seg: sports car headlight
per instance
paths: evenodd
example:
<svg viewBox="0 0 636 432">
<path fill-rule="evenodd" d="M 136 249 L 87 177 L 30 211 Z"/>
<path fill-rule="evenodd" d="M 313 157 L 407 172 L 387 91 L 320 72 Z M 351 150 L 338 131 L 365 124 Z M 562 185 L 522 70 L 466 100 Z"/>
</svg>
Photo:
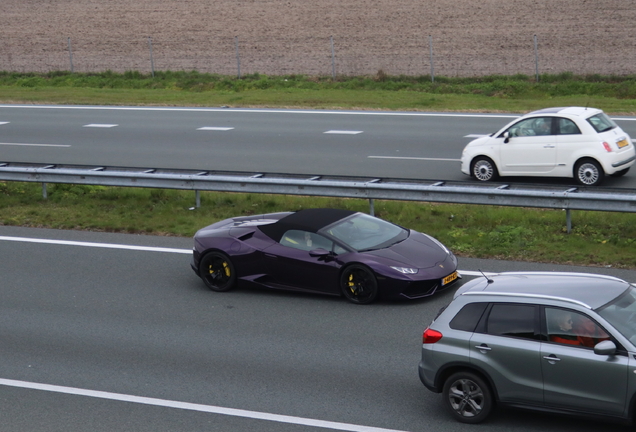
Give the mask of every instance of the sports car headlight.
<svg viewBox="0 0 636 432">
<path fill-rule="evenodd" d="M 415 274 L 419 271 L 418 270 L 417 268 L 411 268 L 401 267 L 391 266 L 391 268 L 403 274 Z"/>
</svg>

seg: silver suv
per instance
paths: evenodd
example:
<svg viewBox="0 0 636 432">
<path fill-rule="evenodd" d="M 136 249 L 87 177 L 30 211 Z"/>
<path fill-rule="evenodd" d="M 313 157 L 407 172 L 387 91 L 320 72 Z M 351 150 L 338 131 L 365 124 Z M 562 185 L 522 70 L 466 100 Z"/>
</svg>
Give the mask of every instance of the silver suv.
<svg viewBox="0 0 636 432">
<path fill-rule="evenodd" d="M 527 272 L 523 273 L 502 273 L 492 277 L 479 277 L 465 284 L 458 290 L 450 304 L 443 309 L 423 333 L 422 359 L 419 365 L 419 377 L 428 389 L 443 394 L 443 401 L 457 420 L 467 423 L 478 423 L 486 419 L 496 403 L 543 410 L 611 417 L 629 421 L 633 420 L 636 396 L 636 286 L 617 278 L 592 274 Z"/>
</svg>

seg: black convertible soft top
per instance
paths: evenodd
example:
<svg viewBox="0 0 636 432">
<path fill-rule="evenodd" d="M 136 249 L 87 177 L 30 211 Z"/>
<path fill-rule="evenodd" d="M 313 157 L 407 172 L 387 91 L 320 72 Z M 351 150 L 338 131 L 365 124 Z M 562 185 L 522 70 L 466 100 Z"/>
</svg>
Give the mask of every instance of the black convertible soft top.
<svg viewBox="0 0 636 432">
<path fill-rule="evenodd" d="M 325 227 L 356 213 L 355 211 L 339 209 L 316 208 L 312 209 L 304 209 L 286 216 L 275 223 L 264 225 L 257 227 L 265 234 L 276 241 L 280 241 L 283 234 L 289 230 L 299 230 L 312 232 L 316 232 Z"/>
</svg>

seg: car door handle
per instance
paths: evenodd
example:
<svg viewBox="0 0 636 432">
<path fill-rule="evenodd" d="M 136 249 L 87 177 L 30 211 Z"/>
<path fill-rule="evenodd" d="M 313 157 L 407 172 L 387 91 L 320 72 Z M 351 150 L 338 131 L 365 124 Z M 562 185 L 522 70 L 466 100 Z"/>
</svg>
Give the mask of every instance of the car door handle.
<svg viewBox="0 0 636 432">
<path fill-rule="evenodd" d="M 550 364 L 554 364 L 562 359 L 559 358 L 554 355 L 550 355 L 548 356 L 543 356 L 543 359 L 547 360 Z"/>
<path fill-rule="evenodd" d="M 555 148 L 555 145 L 545 145 L 544 148 Z"/>
<path fill-rule="evenodd" d="M 481 351 L 490 351 L 491 349 L 491 348 L 484 344 L 479 345 L 475 346 L 475 348 L 479 349 Z"/>
</svg>

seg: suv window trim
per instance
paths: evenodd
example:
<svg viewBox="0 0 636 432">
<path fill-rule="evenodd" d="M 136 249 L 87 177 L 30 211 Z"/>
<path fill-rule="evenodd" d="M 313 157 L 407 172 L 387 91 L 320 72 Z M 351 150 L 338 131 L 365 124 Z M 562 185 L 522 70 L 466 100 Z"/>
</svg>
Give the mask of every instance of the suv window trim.
<svg viewBox="0 0 636 432">
<path fill-rule="evenodd" d="M 503 292 L 474 291 L 469 291 L 461 294 L 462 295 L 482 295 L 486 296 L 490 295 L 495 296 L 503 296 L 516 297 L 538 299 L 545 299 L 563 301 L 579 305 L 588 309 L 592 311 L 592 307 L 585 303 L 580 301 L 569 298 L 564 297 L 536 294 L 521 293 Z"/>
</svg>

